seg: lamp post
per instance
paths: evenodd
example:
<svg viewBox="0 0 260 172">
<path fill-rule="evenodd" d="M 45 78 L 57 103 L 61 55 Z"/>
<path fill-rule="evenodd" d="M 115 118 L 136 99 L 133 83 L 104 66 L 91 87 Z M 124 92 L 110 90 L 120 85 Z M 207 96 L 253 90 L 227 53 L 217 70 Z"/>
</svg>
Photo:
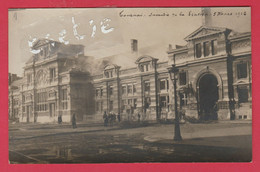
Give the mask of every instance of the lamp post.
<svg viewBox="0 0 260 172">
<path fill-rule="evenodd" d="M 170 78 L 173 82 L 174 90 L 174 101 L 175 109 L 174 107 L 175 111 L 175 124 L 174 137 L 174 141 L 181 141 L 182 139 L 180 131 L 179 118 L 177 101 L 177 94 L 176 87 L 176 83 L 177 77 L 176 79 L 176 74 L 178 71 L 178 69 L 174 63 L 171 68 L 170 66 L 168 69 L 169 75 L 170 73 Z"/>
</svg>

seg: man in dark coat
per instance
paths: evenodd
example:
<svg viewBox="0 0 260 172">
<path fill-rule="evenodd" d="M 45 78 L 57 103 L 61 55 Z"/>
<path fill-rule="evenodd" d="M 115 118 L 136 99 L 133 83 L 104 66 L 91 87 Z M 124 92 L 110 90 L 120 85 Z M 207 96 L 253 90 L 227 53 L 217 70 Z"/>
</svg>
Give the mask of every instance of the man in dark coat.
<svg viewBox="0 0 260 172">
<path fill-rule="evenodd" d="M 108 119 L 108 117 L 105 110 L 103 117 L 104 122 L 104 126 L 107 127 Z"/>
<path fill-rule="evenodd" d="M 118 121 L 119 123 L 121 120 L 120 113 L 117 115 Z"/>
<path fill-rule="evenodd" d="M 61 124 L 62 122 L 62 118 L 60 114 L 58 117 L 58 124 Z"/>
<path fill-rule="evenodd" d="M 72 126 L 73 128 L 77 128 L 76 121 L 76 117 L 75 113 L 73 113 L 72 120 Z"/>
</svg>

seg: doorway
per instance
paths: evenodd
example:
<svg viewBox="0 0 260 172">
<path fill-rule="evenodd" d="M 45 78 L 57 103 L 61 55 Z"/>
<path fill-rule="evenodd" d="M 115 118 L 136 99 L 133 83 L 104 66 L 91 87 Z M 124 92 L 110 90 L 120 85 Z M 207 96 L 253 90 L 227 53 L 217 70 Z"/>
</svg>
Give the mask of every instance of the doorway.
<svg viewBox="0 0 260 172">
<path fill-rule="evenodd" d="M 217 110 L 217 102 L 219 98 L 218 89 L 218 82 L 216 77 L 212 74 L 206 74 L 201 77 L 199 81 L 199 105 L 199 115 L 200 119 L 205 120 L 216 120 L 218 119 Z"/>
</svg>

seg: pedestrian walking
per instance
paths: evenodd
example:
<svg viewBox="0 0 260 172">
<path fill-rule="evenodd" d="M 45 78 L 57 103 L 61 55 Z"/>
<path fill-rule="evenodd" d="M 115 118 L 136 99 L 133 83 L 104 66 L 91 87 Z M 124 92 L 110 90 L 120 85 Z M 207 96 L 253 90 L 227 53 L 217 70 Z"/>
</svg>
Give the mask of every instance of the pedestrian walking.
<svg viewBox="0 0 260 172">
<path fill-rule="evenodd" d="M 58 124 L 61 124 L 62 122 L 62 118 L 60 114 L 58 117 Z"/>
<path fill-rule="evenodd" d="M 107 127 L 108 121 L 108 116 L 105 110 L 104 113 L 103 118 L 104 122 L 104 126 Z"/>
<path fill-rule="evenodd" d="M 76 121 L 76 117 L 75 113 L 73 113 L 72 120 L 72 126 L 73 128 L 77 128 Z"/>
<path fill-rule="evenodd" d="M 120 113 L 117 115 L 118 122 L 120 123 L 121 120 Z"/>
<path fill-rule="evenodd" d="M 140 124 L 140 113 L 138 113 L 138 121 Z"/>
</svg>

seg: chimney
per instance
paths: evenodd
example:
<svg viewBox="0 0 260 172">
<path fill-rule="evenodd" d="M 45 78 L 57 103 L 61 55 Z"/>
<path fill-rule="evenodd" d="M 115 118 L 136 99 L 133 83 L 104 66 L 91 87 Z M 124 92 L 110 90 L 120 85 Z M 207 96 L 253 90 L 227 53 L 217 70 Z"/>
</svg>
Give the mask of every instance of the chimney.
<svg viewBox="0 0 260 172">
<path fill-rule="evenodd" d="M 205 26 L 212 26 L 212 22 L 211 9 L 207 7 L 201 9 L 202 15 L 202 25 Z"/>
<path fill-rule="evenodd" d="M 168 51 L 171 51 L 172 49 L 172 44 L 169 44 L 168 49 Z"/>
<path fill-rule="evenodd" d="M 132 53 L 136 53 L 138 50 L 138 41 L 135 39 L 131 39 L 131 51 Z"/>
</svg>

